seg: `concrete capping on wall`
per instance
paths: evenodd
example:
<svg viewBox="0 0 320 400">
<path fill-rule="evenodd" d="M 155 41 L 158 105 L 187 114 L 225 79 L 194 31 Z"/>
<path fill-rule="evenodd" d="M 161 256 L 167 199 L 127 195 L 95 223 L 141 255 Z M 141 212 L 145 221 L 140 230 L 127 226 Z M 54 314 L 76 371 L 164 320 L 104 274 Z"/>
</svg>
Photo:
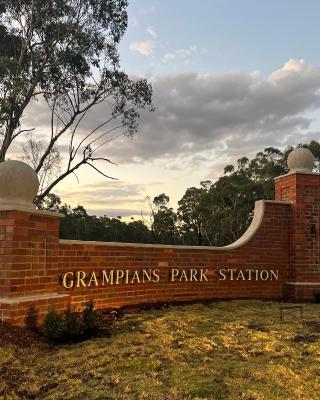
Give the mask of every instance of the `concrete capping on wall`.
<svg viewBox="0 0 320 400">
<path fill-rule="evenodd" d="M 253 238 L 256 233 L 261 225 L 264 217 L 265 207 L 265 202 L 267 201 L 261 200 L 255 202 L 254 216 L 250 225 L 244 234 L 237 240 L 229 245 L 225 246 L 224 247 L 224 248 L 231 249 L 237 248 L 242 246 L 246 243 L 252 238 Z"/>
<path fill-rule="evenodd" d="M 250 225 L 243 235 L 237 240 L 229 245 L 222 247 L 222 249 L 236 249 L 244 245 L 248 242 L 255 236 L 263 221 L 265 210 L 265 203 L 280 204 L 286 204 L 290 205 L 292 203 L 286 201 L 264 200 L 260 200 L 255 202 L 254 216 Z"/>
<path fill-rule="evenodd" d="M 138 243 L 107 242 L 95 241 L 86 241 L 76 240 L 60 239 L 58 243 L 65 245 L 82 245 L 105 246 L 132 247 L 154 248 L 181 249 L 216 251 L 217 250 L 231 250 L 236 249 L 244 245 L 248 242 L 254 237 L 261 225 L 263 221 L 266 203 L 281 204 L 291 204 L 291 202 L 284 201 L 264 200 L 260 200 L 255 202 L 255 206 L 253 219 L 250 225 L 244 234 L 236 241 L 229 245 L 220 247 L 214 246 L 197 246 L 175 245 L 148 244 Z"/>
<path fill-rule="evenodd" d="M 65 216 L 64 214 L 56 212 L 41 210 L 31 208 L 22 206 L 6 204 L 7 205 L 0 205 L 0 211 L 11 211 L 26 212 L 31 214 L 43 216 L 54 217 L 64 218 Z"/>
<path fill-rule="evenodd" d="M 320 281 L 318 282 L 287 282 L 285 283 L 289 285 L 302 286 L 300 285 L 305 286 L 320 286 Z"/>
<path fill-rule="evenodd" d="M 296 174 L 310 175 L 314 175 L 319 176 L 320 174 L 320 173 L 310 171 L 308 170 L 294 169 L 292 170 L 286 174 L 281 175 L 274 178 L 274 181 L 276 181 L 282 178 Z"/>
<path fill-rule="evenodd" d="M 26 296 L 14 297 L 0 297 L 0 303 L 7 304 L 18 304 L 24 302 L 36 301 L 41 300 L 52 300 L 71 297 L 68 294 L 48 293 L 50 294 L 39 294 Z"/>
</svg>

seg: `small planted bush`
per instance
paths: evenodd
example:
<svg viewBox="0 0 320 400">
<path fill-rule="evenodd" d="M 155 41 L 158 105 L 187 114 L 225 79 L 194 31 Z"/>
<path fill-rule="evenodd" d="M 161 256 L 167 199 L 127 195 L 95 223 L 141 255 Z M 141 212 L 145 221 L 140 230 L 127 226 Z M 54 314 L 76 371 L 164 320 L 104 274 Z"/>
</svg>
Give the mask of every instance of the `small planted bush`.
<svg viewBox="0 0 320 400">
<path fill-rule="evenodd" d="M 44 332 L 47 337 L 52 340 L 56 340 L 60 339 L 63 335 L 65 327 L 64 324 L 64 319 L 62 314 L 57 311 L 56 311 L 54 307 L 50 307 L 49 311 L 48 312 L 45 317 L 43 325 L 44 329 Z"/>
<path fill-rule="evenodd" d="M 92 334 L 97 331 L 97 326 L 96 322 L 97 316 L 95 311 L 94 310 L 94 304 L 92 300 L 86 303 L 85 308 L 82 315 L 82 320 L 85 333 L 86 331 L 88 334 Z"/>
<path fill-rule="evenodd" d="M 71 340 L 81 335 L 82 328 L 81 323 L 81 321 L 79 315 L 71 309 L 70 303 L 69 303 L 64 313 L 64 331 L 63 333 L 66 339 L 71 339 Z"/>
<path fill-rule="evenodd" d="M 93 301 L 88 301 L 82 314 L 76 312 L 72 309 L 70 303 L 64 312 L 59 312 L 53 307 L 51 307 L 45 317 L 43 325 L 43 331 L 46 337 L 47 337 L 51 340 L 61 342 L 66 342 L 75 341 L 87 338 L 88 336 L 92 336 L 97 333 L 96 314 Z"/>
</svg>

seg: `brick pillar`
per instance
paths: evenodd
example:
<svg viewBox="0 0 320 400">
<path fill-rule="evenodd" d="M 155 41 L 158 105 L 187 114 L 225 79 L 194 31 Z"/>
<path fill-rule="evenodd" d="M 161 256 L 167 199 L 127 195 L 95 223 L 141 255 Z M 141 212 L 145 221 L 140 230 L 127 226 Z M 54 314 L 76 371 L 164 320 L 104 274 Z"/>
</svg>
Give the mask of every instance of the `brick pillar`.
<svg viewBox="0 0 320 400">
<path fill-rule="evenodd" d="M 291 212 L 291 239 L 289 280 L 286 285 L 287 298 L 294 301 L 314 300 L 314 295 L 316 291 L 320 291 L 320 175 L 306 170 L 293 169 L 289 174 L 276 178 L 275 183 L 275 200 L 289 201 L 292 203 Z"/>
<path fill-rule="evenodd" d="M 64 294 L 56 293 L 57 287 L 58 265 L 57 256 L 59 241 L 59 226 L 61 214 L 37 210 L 32 201 L 37 193 L 39 184 L 37 175 L 33 169 L 23 162 L 10 160 L 0 163 L 0 320 L 19 325 L 29 324 L 34 325 L 40 322 L 49 305 L 54 303 L 59 309 L 60 303 L 66 303 L 69 297 Z"/>
<path fill-rule="evenodd" d="M 64 307 L 69 296 L 57 293 L 58 265 L 57 257 L 58 249 L 60 214 L 34 210 L 35 211 L 1 210 L 0 215 L 0 258 L 1 262 L 0 277 L 0 315 L 1 319 L 17 325 L 28 323 L 33 325 L 39 323 L 47 311 L 49 305 L 54 303 L 57 308 Z"/>
</svg>

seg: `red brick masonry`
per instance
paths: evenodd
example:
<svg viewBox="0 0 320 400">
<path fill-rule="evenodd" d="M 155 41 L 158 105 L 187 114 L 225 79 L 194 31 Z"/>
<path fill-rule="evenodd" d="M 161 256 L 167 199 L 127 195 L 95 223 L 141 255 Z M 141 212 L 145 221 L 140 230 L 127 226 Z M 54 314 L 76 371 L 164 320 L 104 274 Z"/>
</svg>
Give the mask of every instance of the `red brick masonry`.
<svg viewBox="0 0 320 400">
<path fill-rule="evenodd" d="M 55 214 L 8 210 L 0 212 L 0 318 L 20 326 L 28 320 L 40 322 L 50 305 L 54 303 L 57 309 L 64 309 L 69 301 L 76 309 L 92 298 L 98 308 L 111 307 L 142 303 L 184 301 L 199 299 L 217 299 L 242 298 L 312 300 L 316 289 L 320 289 L 319 244 L 319 226 L 320 176 L 315 174 L 292 174 L 276 179 L 276 201 L 264 201 L 258 203 L 261 221 L 257 220 L 241 240 L 228 247 L 220 248 L 88 242 L 59 240 L 59 225 L 60 217 Z"/>
</svg>

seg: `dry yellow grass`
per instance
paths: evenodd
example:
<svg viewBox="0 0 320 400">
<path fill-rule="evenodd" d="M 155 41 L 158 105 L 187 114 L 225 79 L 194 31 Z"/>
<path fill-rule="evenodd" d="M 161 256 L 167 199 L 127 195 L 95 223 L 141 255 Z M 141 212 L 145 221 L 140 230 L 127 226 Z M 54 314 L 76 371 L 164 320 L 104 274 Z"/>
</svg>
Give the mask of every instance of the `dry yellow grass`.
<svg viewBox="0 0 320 400">
<path fill-rule="evenodd" d="M 279 303 L 258 301 L 232 301 L 171 307 L 167 309 L 147 311 L 128 315 L 118 322 L 114 331 L 110 337 L 98 338 L 77 344 L 60 346 L 52 349 L 38 348 L 24 348 L 11 345 L 0 348 L 0 399 L 83 400 L 135 399 L 162 400 L 212 399 L 249 400 L 284 400 L 293 399 L 318 400 L 320 396 L 320 325 L 310 323 L 302 324 L 296 311 L 288 311 L 286 317 L 289 322 L 281 324 L 279 318 Z M 320 304 L 305 304 L 304 311 L 306 321 L 320 321 Z"/>
</svg>

